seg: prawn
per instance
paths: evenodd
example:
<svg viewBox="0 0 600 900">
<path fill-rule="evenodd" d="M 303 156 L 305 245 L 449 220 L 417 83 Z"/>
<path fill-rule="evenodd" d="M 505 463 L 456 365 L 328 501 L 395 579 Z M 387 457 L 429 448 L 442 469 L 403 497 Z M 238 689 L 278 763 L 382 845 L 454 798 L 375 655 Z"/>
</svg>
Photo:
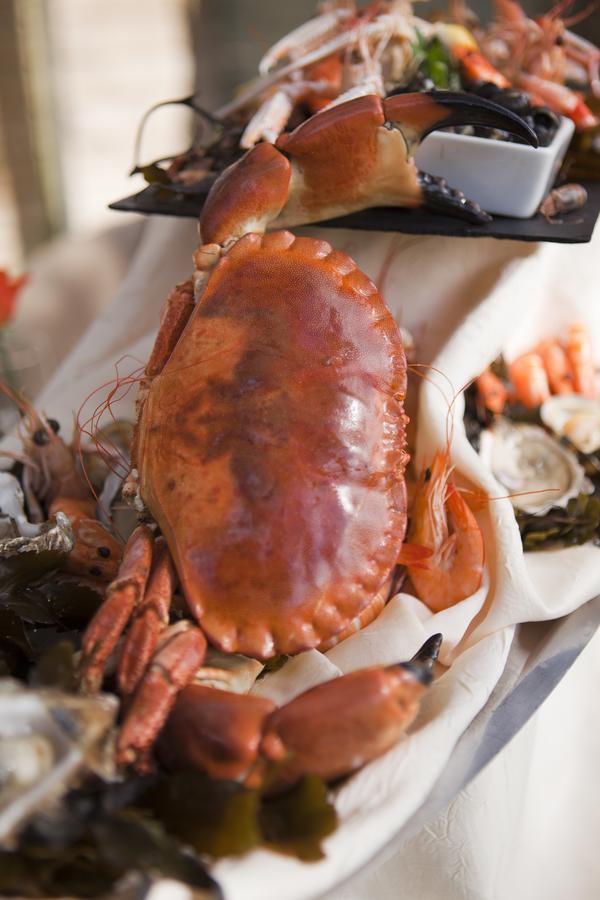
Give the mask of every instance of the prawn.
<svg viewBox="0 0 600 900">
<path fill-rule="evenodd" d="M 431 465 L 422 472 L 417 485 L 407 542 L 402 548 L 398 562 L 405 565 L 418 597 L 434 612 L 445 610 L 470 596 L 481 586 L 484 564 L 484 549 L 483 536 L 473 513 L 459 492 L 452 478 L 452 470 L 449 464 L 449 449 L 434 454 Z M 425 559 L 424 549 L 430 553 Z"/>
<path fill-rule="evenodd" d="M 567 347 L 567 355 L 573 370 L 575 392 L 592 399 L 597 396 L 596 374 L 593 351 L 590 336 L 584 325 L 580 323 L 574 323 L 570 326 Z"/>
</svg>

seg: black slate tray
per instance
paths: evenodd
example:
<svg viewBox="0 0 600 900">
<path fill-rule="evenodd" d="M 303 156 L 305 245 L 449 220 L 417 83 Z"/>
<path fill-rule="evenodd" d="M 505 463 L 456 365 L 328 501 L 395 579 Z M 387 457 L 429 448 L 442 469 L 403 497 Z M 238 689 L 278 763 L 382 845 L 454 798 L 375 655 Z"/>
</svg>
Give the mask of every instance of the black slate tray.
<svg viewBox="0 0 600 900">
<path fill-rule="evenodd" d="M 464 237 L 489 237 L 500 239 L 541 242 L 570 243 L 585 243 L 590 241 L 600 209 L 600 182 L 583 182 L 588 192 L 588 201 L 582 209 L 568 214 L 556 222 L 549 222 L 539 213 L 530 219 L 524 219 L 496 216 L 491 223 L 483 225 L 473 225 L 451 217 L 432 213 L 426 210 L 410 210 L 395 208 L 372 208 L 343 217 L 322 222 L 323 227 L 343 228 L 412 234 Z M 157 185 L 151 185 L 144 190 L 110 204 L 112 210 L 182 217 L 199 217 L 209 186 L 194 193 L 178 193 Z"/>
</svg>

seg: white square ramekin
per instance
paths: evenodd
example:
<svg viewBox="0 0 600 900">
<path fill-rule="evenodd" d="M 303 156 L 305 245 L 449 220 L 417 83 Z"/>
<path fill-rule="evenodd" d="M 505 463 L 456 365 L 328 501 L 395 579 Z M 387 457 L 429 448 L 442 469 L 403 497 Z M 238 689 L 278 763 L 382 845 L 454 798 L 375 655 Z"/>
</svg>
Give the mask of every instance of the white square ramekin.
<svg viewBox="0 0 600 900">
<path fill-rule="evenodd" d="M 535 149 L 527 145 L 444 132 L 435 132 L 427 136 L 418 149 L 415 158 L 418 168 L 430 174 L 444 177 L 451 187 L 461 189 L 468 198 L 477 201 L 487 212 L 519 218 L 529 218 L 534 214 L 553 183 L 573 135 L 574 125 L 571 119 L 563 118 L 552 143 L 547 147 Z"/>
</svg>

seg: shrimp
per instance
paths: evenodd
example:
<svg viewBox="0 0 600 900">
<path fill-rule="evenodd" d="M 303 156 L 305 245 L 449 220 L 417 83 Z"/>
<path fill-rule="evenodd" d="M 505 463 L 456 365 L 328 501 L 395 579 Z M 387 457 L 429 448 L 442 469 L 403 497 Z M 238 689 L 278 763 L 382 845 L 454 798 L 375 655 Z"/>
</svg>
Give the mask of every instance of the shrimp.
<svg viewBox="0 0 600 900">
<path fill-rule="evenodd" d="M 535 350 L 541 357 L 547 374 L 550 388 L 554 394 L 566 394 L 574 392 L 573 377 L 573 372 L 565 351 L 558 341 L 550 339 L 540 343 Z"/>
<path fill-rule="evenodd" d="M 498 415 L 503 412 L 507 399 L 508 393 L 506 388 L 502 381 L 488 368 L 476 379 L 478 398 L 482 405 L 492 413 Z"/>
<path fill-rule="evenodd" d="M 544 402 L 550 395 L 550 389 L 546 372 L 542 358 L 537 352 L 528 352 L 515 359 L 509 366 L 509 373 L 510 379 L 515 389 L 516 396 L 526 407 L 533 408 Z"/>
<path fill-rule="evenodd" d="M 417 595 L 432 611 L 437 612 L 450 607 L 472 595 L 481 586 L 484 563 L 484 548 L 483 537 L 475 517 L 452 481 L 448 449 L 435 453 L 431 466 L 425 469 L 419 480 L 413 506 L 407 544 L 403 545 L 398 562 L 406 566 Z M 429 558 L 414 551 L 419 549 L 431 551 Z M 420 560 L 414 565 L 415 558 Z"/>
<path fill-rule="evenodd" d="M 22 395 L 0 381 L 0 391 L 14 402 L 22 416 L 20 432 L 24 453 L 23 488 L 31 522 L 39 523 L 61 511 L 69 517 L 76 542 L 64 565 L 64 570 L 80 575 L 93 577 L 109 581 L 115 576 L 121 553 L 120 543 L 95 517 L 96 502 L 77 468 L 74 450 L 61 438 L 59 423 L 41 413 Z"/>
<path fill-rule="evenodd" d="M 575 391 L 589 398 L 597 397 L 596 373 L 591 342 L 587 329 L 581 323 L 574 323 L 570 326 L 567 347 L 567 355 L 573 369 Z"/>
</svg>

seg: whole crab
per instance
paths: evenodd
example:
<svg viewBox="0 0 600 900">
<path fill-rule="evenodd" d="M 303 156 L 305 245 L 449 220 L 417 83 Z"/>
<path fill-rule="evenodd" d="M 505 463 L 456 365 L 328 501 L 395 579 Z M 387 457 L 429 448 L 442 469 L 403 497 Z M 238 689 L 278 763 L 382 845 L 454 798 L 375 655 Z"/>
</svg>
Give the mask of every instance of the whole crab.
<svg viewBox="0 0 600 900">
<path fill-rule="evenodd" d="M 385 601 L 406 530 L 405 427 L 406 363 L 399 329 L 375 287 L 350 258 L 323 241 L 266 228 L 319 220 L 376 204 L 416 206 L 426 203 L 481 220 L 482 213 L 461 194 L 418 172 L 409 154 L 427 132 L 455 123 L 500 126 L 535 144 L 535 136 L 519 118 L 479 98 L 436 92 L 359 98 L 318 114 L 273 146 L 260 143 L 219 177 L 205 203 L 194 279 L 178 286 L 168 298 L 139 396 L 130 490 L 145 518 L 157 524 L 161 537 L 142 523 L 128 542 L 118 576 L 83 639 L 82 681 L 88 692 L 100 688 L 106 662 L 130 619 L 134 618 L 120 653 L 117 680 L 127 710 L 118 740 L 117 761 L 145 769 L 155 738 L 169 719 L 161 741 L 170 765 L 198 765 L 215 775 L 260 781 L 267 777 L 288 783 L 308 772 L 331 778 L 352 771 L 389 748 L 415 716 L 441 638 L 433 637 L 415 662 L 358 671 L 308 691 L 278 710 L 267 700 L 192 683 L 204 661 L 207 642 L 221 651 L 259 659 L 330 646 L 374 618 Z M 169 609 L 177 579 L 193 619 L 169 626 Z"/>
</svg>

